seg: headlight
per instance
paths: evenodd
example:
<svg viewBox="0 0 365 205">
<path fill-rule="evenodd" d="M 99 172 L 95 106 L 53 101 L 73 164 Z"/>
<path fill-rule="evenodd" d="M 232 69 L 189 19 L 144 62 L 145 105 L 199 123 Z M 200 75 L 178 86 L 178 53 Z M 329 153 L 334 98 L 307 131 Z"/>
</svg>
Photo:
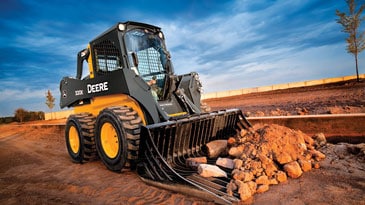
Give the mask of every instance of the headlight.
<svg viewBox="0 0 365 205">
<path fill-rule="evenodd" d="M 161 32 L 159 32 L 158 36 L 162 39 L 164 39 L 163 33 Z"/>
<path fill-rule="evenodd" d="M 84 57 L 89 55 L 89 50 L 88 49 L 84 49 L 81 53 L 81 57 Z"/>
<path fill-rule="evenodd" d="M 118 29 L 121 31 L 124 31 L 125 29 L 125 25 L 121 23 L 121 24 L 118 25 Z"/>
</svg>

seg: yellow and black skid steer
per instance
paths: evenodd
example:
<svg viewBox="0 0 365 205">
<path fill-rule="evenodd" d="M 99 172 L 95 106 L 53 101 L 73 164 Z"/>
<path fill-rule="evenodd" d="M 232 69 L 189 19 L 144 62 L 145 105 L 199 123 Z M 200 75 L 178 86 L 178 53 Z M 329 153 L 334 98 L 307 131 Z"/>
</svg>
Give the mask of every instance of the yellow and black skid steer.
<svg viewBox="0 0 365 205">
<path fill-rule="evenodd" d="M 129 21 L 116 24 L 90 42 L 87 47 L 79 52 L 77 56 L 77 72 L 76 77 L 64 77 L 60 83 L 60 108 L 73 107 L 75 113 L 67 118 L 65 133 L 66 144 L 68 152 L 73 162 L 82 163 L 95 159 L 100 158 L 107 168 L 113 171 L 119 172 L 125 168 L 135 169 L 142 179 L 148 183 L 158 186 L 205 198 L 223 204 L 228 204 L 240 200 L 237 192 L 231 196 L 227 195 L 225 189 L 231 178 L 203 178 L 185 164 L 187 158 L 206 155 L 204 148 L 205 144 L 211 141 L 219 139 L 225 139 L 236 134 L 237 127 L 250 128 L 250 124 L 238 109 L 205 112 L 201 107 L 201 82 L 197 73 L 193 72 L 181 75 L 175 75 L 170 55 L 166 48 L 164 35 L 159 27 L 143 23 Z M 83 75 L 84 61 L 89 72 Z M 229 177 L 231 170 L 226 170 Z"/>
</svg>

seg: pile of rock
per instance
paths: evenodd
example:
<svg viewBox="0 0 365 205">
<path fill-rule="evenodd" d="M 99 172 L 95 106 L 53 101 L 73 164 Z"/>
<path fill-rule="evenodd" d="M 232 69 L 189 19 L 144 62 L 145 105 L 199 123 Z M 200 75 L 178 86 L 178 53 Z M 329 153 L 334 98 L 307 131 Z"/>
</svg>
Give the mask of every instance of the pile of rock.
<svg viewBox="0 0 365 205">
<path fill-rule="evenodd" d="M 249 199 L 256 193 L 261 193 L 269 190 L 269 185 L 277 184 L 286 181 L 288 176 L 292 178 L 297 178 L 301 176 L 303 172 L 309 171 L 313 168 L 320 168 L 319 161 L 325 158 L 324 154 L 317 150 L 321 146 L 327 143 L 323 133 L 310 137 L 300 131 L 293 130 L 289 128 L 273 124 L 271 125 L 258 125 L 248 130 L 241 130 L 237 136 L 230 138 L 225 142 L 219 140 L 219 143 L 214 141 L 207 144 L 208 157 L 212 158 L 220 156 L 215 164 L 220 166 L 232 169 L 232 178 L 230 182 L 227 186 L 227 193 L 232 196 L 234 191 L 238 192 L 242 201 Z M 226 177 L 224 172 L 208 166 L 208 168 L 203 161 L 195 164 L 199 173 L 205 177 Z M 190 166 L 192 161 L 196 160 L 190 160 Z M 215 143 L 213 147 L 211 143 Z"/>
</svg>

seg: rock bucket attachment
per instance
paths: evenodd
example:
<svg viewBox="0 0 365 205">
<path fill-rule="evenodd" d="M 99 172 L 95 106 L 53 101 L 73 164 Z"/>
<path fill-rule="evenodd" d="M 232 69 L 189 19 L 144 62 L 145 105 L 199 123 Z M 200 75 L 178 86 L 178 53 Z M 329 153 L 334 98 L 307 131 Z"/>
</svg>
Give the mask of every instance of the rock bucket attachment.
<svg viewBox="0 0 365 205">
<path fill-rule="evenodd" d="M 237 131 L 243 128 L 247 129 L 252 126 L 237 108 L 232 110 L 218 111 L 191 117 L 142 127 L 141 132 L 141 138 L 139 156 L 139 162 L 137 167 L 137 171 L 144 181 L 153 185 L 195 196 L 222 204 L 230 204 L 233 202 L 238 202 L 239 198 L 227 195 L 225 186 L 229 183 L 232 169 L 225 169 L 229 178 L 204 178 L 198 175 L 196 170 L 186 166 L 186 158 L 206 156 L 204 148 L 206 143 L 214 140 L 223 139 L 227 139 L 231 136 L 236 135 Z M 208 163 L 213 163 L 216 161 L 208 159 Z"/>
</svg>

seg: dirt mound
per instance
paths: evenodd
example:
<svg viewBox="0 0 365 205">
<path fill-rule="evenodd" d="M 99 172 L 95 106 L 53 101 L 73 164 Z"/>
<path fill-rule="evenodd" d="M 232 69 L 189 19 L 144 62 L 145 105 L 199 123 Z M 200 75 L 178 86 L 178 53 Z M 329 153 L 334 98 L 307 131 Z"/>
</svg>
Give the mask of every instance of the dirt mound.
<svg viewBox="0 0 365 205">
<path fill-rule="evenodd" d="M 262 193 L 268 191 L 270 185 L 275 185 L 287 181 L 288 177 L 293 178 L 297 178 L 301 177 L 303 173 L 311 170 L 320 168 L 319 162 L 327 157 L 318 149 L 327 144 L 324 134 L 319 133 L 311 137 L 300 131 L 295 130 L 282 126 L 274 124 L 266 125 L 257 124 L 248 130 L 242 129 L 237 135 L 226 140 L 216 140 L 206 144 L 207 158 L 217 158 L 215 165 L 209 165 L 205 164 L 207 160 L 201 158 L 192 158 L 188 159 L 188 164 L 198 168 L 198 173 L 203 177 L 220 177 L 227 178 L 228 175 L 220 168 L 232 170 L 230 174 L 232 178 L 226 187 L 228 195 L 233 196 L 238 194 L 242 201 L 246 201 L 251 198 L 256 193 Z M 364 152 L 362 145 L 347 149 L 360 154 Z"/>
<path fill-rule="evenodd" d="M 319 162 L 325 158 L 324 154 L 316 149 L 325 143 L 325 137 L 321 134 L 317 135 L 313 138 L 299 131 L 293 130 L 289 128 L 273 124 L 271 125 L 258 125 L 247 131 L 242 129 L 239 136 L 228 140 L 229 151 L 228 152 L 229 156 L 234 159 L 234 168 L 232 172 L 233 178 L 227 187 L 227 191 L 231 196 L 235 190 L 239 193 L 241 200 L 245 201 L 253 196 L 256 192 L 261 193 L 269 190 L 269 185 L 277 184 L 286 181 L 288 176 L 292 178 L 299 178 L 305 172 L 309 171 L 313 168 L 320 168 Z"/>
</svg>

